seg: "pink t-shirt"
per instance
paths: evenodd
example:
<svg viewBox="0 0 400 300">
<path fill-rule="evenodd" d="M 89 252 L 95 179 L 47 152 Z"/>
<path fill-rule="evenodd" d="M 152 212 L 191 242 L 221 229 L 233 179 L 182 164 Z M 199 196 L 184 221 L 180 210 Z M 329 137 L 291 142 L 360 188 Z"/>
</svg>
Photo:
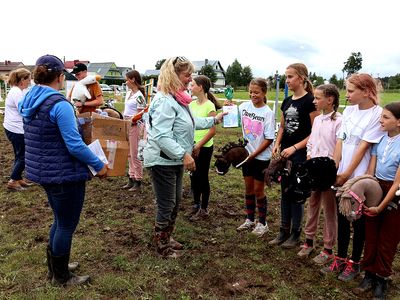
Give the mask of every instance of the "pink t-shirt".
<svg viewBox="0 0 400 300">
<path fill-rule="evenodd" d="M 310 136 L 307 143 L 307 156 L 310 156 L 310 158 L 319 157 L 328 157 L 332 158 L 335 147 L 337 140 L 337 136 L 340 130 L 342 120 L 342 116 L 338 111 L 336 114 L 335 120 L 330 120 L 333 112 L 325 115 L 322 114 L 316 117 L 314 120 Z"/>
</svg>

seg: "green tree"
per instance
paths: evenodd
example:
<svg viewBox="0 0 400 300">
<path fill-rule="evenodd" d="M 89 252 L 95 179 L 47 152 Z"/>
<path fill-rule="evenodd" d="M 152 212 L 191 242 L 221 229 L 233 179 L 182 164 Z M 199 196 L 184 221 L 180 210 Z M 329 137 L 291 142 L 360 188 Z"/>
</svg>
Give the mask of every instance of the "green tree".
<svg viewBox="0 0 400 300">
<path fill-rule="evenodd" d="M 342 70 L 342 72 L 346 72 L 348 76 L 355 73 L 361 69 L 362 67 L 362 54 L 359 52 L 352 52 L 346 62 L 344 62 L 344 66 Z"/>
<path fill-rule="evenodd" d="M 242 70 L 241 78 L 242 80 L 241 84 L 247 87 L 252 79 L 253 79 L 253 76 L 252 71 L 250 66 L 245 66 Z"/>
<path fill-rule="evenodd" d="M 229 65 L 226 72 L 226 83 L 229 84 L 234 87 L 238 87 L 242 82 L 241 77 L 242 79 L 242 67 L 240 63 L 239 63 L 237 59 L 236 58 L 232 64 L 233 65 Z"/>
<path fill-rule="evenodd" d="M 160 70 L 161 68 L 161 67 L 166 60 L 167 59 L 160 59 L 162 60 L 158 60 L 155 65 L 156 70 Z"/>
<path fill-rule="evenodd" d="M 336 74 L 333 74 L 329 80 L 330 83 L 336 85 L 338 88 L 339 86 L 339 82 L 337 77 Z"/>
<path fill-rule="evenodd" d="M 199 74 L 207 76 L 210 80 L 213 85 L 217 80 L 217 75 L 212 65 L 207 64 L 203 66 L 200 71 Z"/>
</svg>

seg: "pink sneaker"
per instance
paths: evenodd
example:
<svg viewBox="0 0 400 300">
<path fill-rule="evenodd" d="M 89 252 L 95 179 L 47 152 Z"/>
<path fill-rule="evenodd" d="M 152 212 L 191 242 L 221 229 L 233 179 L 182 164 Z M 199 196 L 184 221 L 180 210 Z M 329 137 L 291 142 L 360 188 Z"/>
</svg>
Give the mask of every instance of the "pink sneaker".
<svg viewBox="0 0 400 300">
<path fill-rule="evenodd" d="M 324 265 L 331 262 L 334 258 L 334 255 L 332 254 L 327 253 L 325 250 L 323 250 L 316 256 L 313 259 L 314 262 L 319 265 Z"/>
<path fill-rule="evenodd" d="M 314 249 L 313 246 L 310 246 L 306 243 L 305 243 L 300 247 L 302 248 L 297 254 L 298 256 L 302 258 L 306 258 L 312 253 Z"/>
<path fill-rule="evenodd" d="M 345 269 L 347 260 L 346 258 L 341 258 L 337 256 L 334 256 L 333 262 L 328 266 L 324 267 L 325 268 L 320 269 L 320 272 L 325 275 L 333 273 L 339 273 L 343 271 Z"/>
</svg>

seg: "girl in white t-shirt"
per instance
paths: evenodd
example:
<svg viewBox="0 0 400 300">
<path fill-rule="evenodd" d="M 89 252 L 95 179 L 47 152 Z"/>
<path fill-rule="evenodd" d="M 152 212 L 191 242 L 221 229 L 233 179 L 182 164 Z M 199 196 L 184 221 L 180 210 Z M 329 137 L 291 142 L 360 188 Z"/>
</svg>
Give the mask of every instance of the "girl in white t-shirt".
<svg viewBox="0 0 400 300">
<path fill-rule="evenodd" d="M 339 133 L 338 140 L 334 154 L 335 161 L 339 164 L 338 173 L 335 185 L 340 187 L 349 179 L 366 173 L 371 156 L 370 151 L 371 144 L 378 143 L 384 133 L 380 128 L 379 120 L 382 110 L 378 105 L 378 92 L 375 80 L 369 74 L 354 74 L 347 80 L 346 87 L 346 99 L 353 105 L 346 107 L 343 113 L 341 129 Z M 365 218 L 363 217 L 353 222 L 348 221 L 346 217 L 339 213 L 338 216 L 338 252 L 331 265 L 321 269 L 321 273 L 329 273 L 333 272 L 340 273 L 338 279 L 344 281 L 348 281 L 359 275 L 360 271 L 360 261 L 365 239 Z M 353 244 L 352 255 L 348 260 L 347 256 L 348 248 L 350 240 L 350 225 L 353 226 Z"/>
<path fill-rule="evenodd" d="M 274 115 L 272 111 L 266 104 L 267 82 L 261 78 L 251 80 L 249 87 L 249 92 L 251 101 L 242 103 L 239 108 L 243 134 L 244 139 L 248 142 L 246 148 L 249 153 L 248 160 L 242 167 L 245 185 L 245 196 L 246 212 L 247 216 L 245 222 L 237 228 L 238 231 L 252 229 L 252 233 L 260 237 L 268 231 L 266 219 L 267 199 L 264 190 L 264 175 L 263 170 L 267 168 L 272 154 L 272 145 L 274 137 L 275 124 Z M 258 222 L 254 221 L 256 205 L 258 210 L 259 216 Z"/>
<path fill-rule="evenodd" d="M 142 162 L 138 158 L 138 145 L 141 134 L 142 135 L 144 128 L 143 122 L 139 122 L 132 123 L 129 132 L 129 140 L 130 150 L 128 159 L 129 165 L 129 182 L 121 188 L 131 191 L 140 191 L 143 174 Z M 126 73 L 126 82 L 128 89 L 125 99 L 125 106 L 123 115 L 125 119 L 131 119 L 146 107 L 146 101 L 144 95 L 145 91 L 142 85 L 142 81 L 139 71 L 133 70 Z"/>
<path fill-rule="evenodd" d="M 10 84 L 11 88 L 6 98 L 4 121 L 3 125 L 7 137 L 12 144 L 15 157 L 11 175 L 6 187 L 10 190 L 15 191 L 19 191 L 23 190 L 32 183 L 22 178 L 22 174 L 25 168 L 25 146 L 24 137 L 23 120 L 18 111 L 18 102 L 22 100 L 24 96 L 24 92 L 29 86 L 31 82 L 31 75 L 30 71 L 24 68 L 21 68 L 14 70 L 10 73 L 8 83 Z"/>
</svg>

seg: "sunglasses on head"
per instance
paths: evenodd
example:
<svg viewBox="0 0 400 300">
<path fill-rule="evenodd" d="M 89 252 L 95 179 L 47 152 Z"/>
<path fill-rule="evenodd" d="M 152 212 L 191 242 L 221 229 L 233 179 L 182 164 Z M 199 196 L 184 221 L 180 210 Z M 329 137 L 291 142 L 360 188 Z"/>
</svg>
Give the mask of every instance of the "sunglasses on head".
<svg viewBox="0 0 400 300">
<path fill-rule="evenodd" d="M 178 56 L 174 59 L 173 64 L 174 66 L 178 61 L 180 62 L 184 62 L 188 61 L 188 59 L 182 56 Z"/>
</svg>

